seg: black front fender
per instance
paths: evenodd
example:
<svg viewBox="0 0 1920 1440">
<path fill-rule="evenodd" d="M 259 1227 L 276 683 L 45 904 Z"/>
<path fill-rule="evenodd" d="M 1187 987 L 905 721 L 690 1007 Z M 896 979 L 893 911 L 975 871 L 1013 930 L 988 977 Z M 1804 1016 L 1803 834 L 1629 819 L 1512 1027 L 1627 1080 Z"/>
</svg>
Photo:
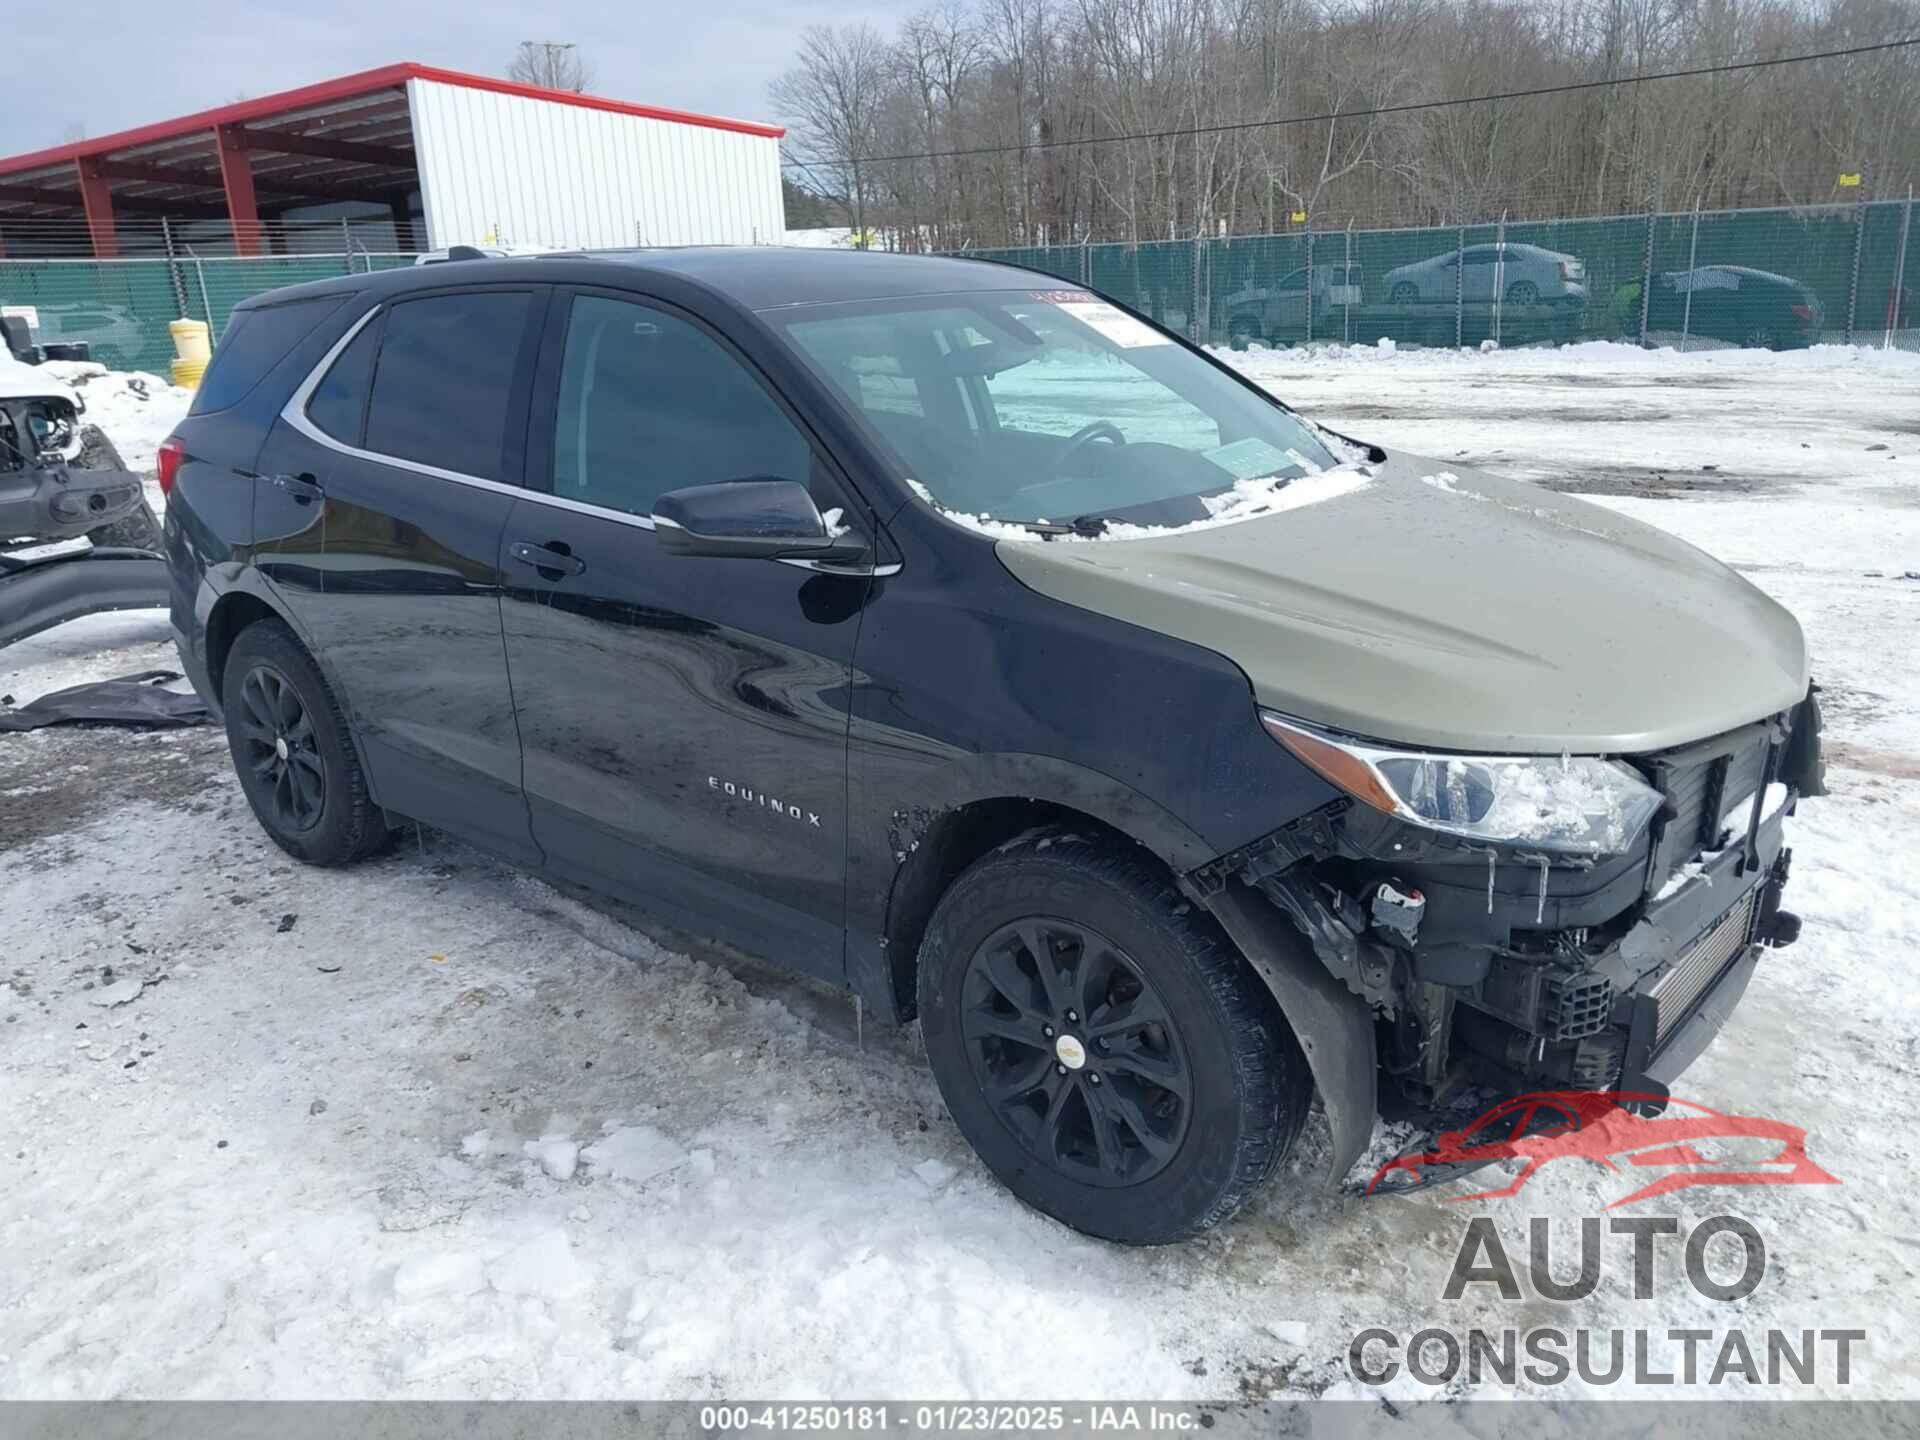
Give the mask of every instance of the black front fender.
<svg viewBox="0 0 1920 1440">
<path fill-rule="evenodd" d="M 1211 858 L 1216 850 L 1169 810 L 1119 779 L 1077 763 L 1045 755 L 1006 752 L 965 755 L 926 778 L 924 791 L 933 811 L 956 810 L 980 801 L 1011 798 L 1041 801 L 1089 815 L 1145 846 L 1179 874 Z"/>
</svg>

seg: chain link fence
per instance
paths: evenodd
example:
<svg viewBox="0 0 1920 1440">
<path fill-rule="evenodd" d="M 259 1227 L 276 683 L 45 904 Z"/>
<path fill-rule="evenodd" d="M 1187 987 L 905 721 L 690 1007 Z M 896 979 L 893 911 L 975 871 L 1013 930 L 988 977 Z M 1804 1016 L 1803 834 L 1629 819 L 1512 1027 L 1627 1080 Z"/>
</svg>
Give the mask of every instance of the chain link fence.
<svg viewBox="0 0 1920 1440">
<path fill-rule="evenodd" d="M 1920 347 L 1920 237 L 1914 237 L 1912 197 L 1902 201 L 1740 211 L 1650 211 L 1643 215 L 1435 227 L 1339 230 L 1157 242 L 968 250 L 969 257 L 1020 264 L 1100 290 L 1199 342 L 1287 346 L 1325 342 L 1445 345 L 1558 343 L 1594 339 L 1700 348 L 1734 346 L 1786 349 L 1821 342 Z"/>
<path fill-rule="evenodd" d="M 1820 341 L 1920 348 L 1920 248 L 1911 196 L 1904 200 L 1781 209 L 1662 211 L 1627 216 L 1432 227 L 1319 230 L 1226 238 L 973 250 L 960 253 L 1029 267 L 1108 294 L 1201 343 L 1285 346 L 1333 342 L 1504 346 L 1600 339 L 1696 348 L 1731 346 L 1791 348 Z M 216 343 L 240 300 L 279 286 L 414 263 L 414 254 L 356 250 L 243 258 L 193 255 L 109 260 L 0 258 L 0 312 L 27 312 L 39 344 L 83 342 L 108 366 L 164 373 L 173 353 L 166 325 L 183 316 L 208 322 Z"/>
<path fill-rule="evenodd" d="M 173 258 L 0 260 L 0 313 L 24 314 L 37 344 L 86 343 L 93 359 L 112 368 L 166 374 L 174 354 L 168 323 L 183 318 L 207 322 L 215 344 L 225 331 L 234 307 L 246 298 L 283 286 L 413 264 L 412 254 L 359 251 L 242 258 L 180 255 Z"/>
</svg>

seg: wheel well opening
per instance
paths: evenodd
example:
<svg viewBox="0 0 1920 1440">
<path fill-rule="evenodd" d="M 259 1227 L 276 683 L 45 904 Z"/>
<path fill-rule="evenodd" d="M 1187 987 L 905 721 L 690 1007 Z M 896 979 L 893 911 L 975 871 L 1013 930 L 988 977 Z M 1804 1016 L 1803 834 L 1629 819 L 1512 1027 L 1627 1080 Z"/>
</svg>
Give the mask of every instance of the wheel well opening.
<svg viewBox="0 0 1920 1440">
<path fill-rule="evenodd" d="M 208 680 L 216 700 L 223 700 L 222 691 L 225 665 L 233 644 L 241 632 L 258 620 L 278 617 L 270 605 L 250 594 L 234 593 L 221 598 L 212 609 L 207 626 L 206 657 Z"/>
<path fill-rule="evenodd" d="M 1000 798 L 973 802 L 940 815 L 913 844 L 909 856 L 896 872 L 887 910 L 886 950 L 896 1012 L 903 1022 L 917 1015 L 917 972 L 919 948 L 932 914 L 941 897 L 962 872 L 994 848 L 1038 826 L 1056 824 L 1108 838 L 1117 846 L 1130 847 L 1162 869 L 1168 868 L 1160 858 L 1123 831 L 1084 812 L 1063 805 L 1023 798 Z"/>
</svg>

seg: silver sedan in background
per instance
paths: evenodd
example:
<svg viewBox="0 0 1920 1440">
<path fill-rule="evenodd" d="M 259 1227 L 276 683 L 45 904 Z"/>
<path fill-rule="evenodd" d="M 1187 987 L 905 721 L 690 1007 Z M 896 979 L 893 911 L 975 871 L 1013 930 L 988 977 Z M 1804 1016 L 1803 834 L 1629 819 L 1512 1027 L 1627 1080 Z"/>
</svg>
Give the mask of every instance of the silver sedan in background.
<svg viewBox="0 0 1920 1440">
<path fill-rule="evenodd" d="M 1523 243 L 1488 243 L 1469 246 L 1388 270 L 1383 277 L 1390 303 L 1451 302 L 1457 297 L 1466 302 L 1491 302 L 1498 293 L 1505 303 L 1515 305 L 1543 304 L 1584 305 L 1587 297 L 1584 264 L 1578 257 Z"/>
</svg>

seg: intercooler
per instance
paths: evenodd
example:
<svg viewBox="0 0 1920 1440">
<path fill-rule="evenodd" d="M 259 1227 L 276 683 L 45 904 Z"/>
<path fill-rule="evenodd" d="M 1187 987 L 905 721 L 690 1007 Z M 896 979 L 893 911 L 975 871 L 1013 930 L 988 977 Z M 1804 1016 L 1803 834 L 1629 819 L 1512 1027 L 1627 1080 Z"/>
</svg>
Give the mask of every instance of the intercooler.
<svg viewBox="0 0 1920 1440">
<path fill-rule="evenodd" d="M 1749 891 L 1724 917 L 1680 954 L 1650 992 L 1656 1006 L 1655 1046 L 1662 1042 L 1691 1012 L 1699 996 L 1712 985 L 1731 960 L 1743 950 L 1751 933 L 1757 889 Z"/>
</svg>

